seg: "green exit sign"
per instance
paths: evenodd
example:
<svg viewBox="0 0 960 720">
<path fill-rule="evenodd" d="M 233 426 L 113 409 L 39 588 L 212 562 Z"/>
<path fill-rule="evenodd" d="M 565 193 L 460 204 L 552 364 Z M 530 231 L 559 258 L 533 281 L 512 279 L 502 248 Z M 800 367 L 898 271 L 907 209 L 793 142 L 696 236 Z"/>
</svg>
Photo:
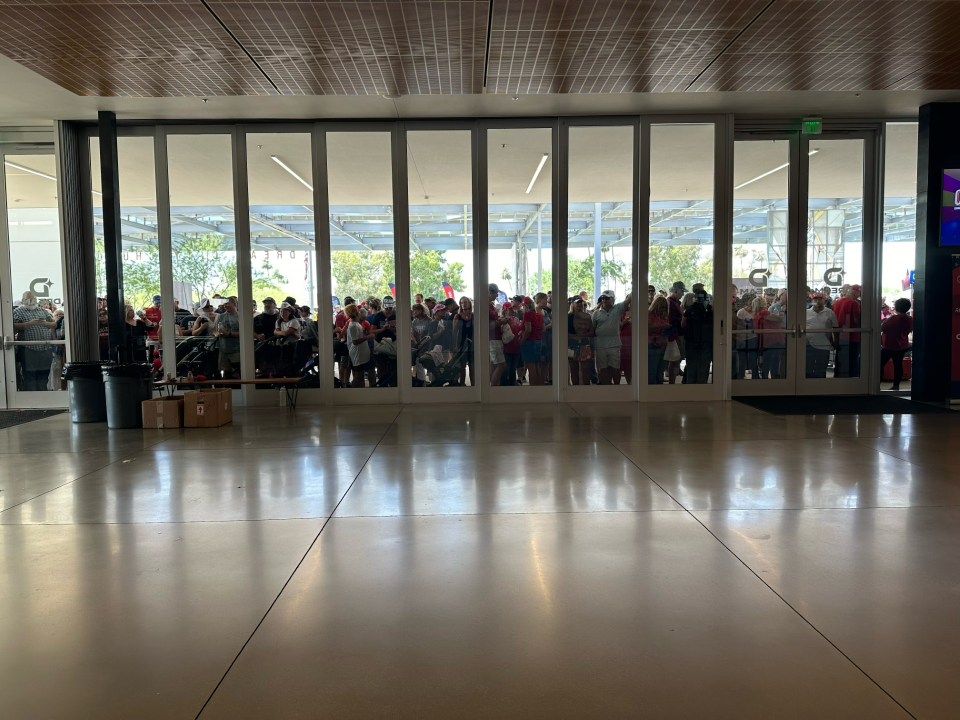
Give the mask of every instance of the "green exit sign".
<svg viewBox="0 0 960 720">
<path fill-rule="evenodd" d="M 822 118 L 804 118 L 802 122 L 802 132 L 806 135 L 818 135 L 822 133 Z"/>
</svg>

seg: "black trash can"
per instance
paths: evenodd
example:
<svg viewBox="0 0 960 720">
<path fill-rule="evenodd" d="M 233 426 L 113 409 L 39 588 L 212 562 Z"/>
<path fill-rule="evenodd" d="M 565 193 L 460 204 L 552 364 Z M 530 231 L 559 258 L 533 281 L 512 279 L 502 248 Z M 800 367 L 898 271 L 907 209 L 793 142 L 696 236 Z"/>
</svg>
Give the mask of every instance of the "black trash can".
<svg viewBox="0 0 960 720">
<path fill-rule="evenodd" d="M 66 363 L 61 377 L 67 382 L 67 386 L 71 418 L 74 423 L 82 423 L 103 422 L 107 420 L 105 388 L 102 376 L 102 368 L 104 364 L 100 361 Z"/>
<path fill-rule="evenodd" d="M 112 429 L 133 428 L 142 428 L 142 402 L 152 398 L 153 383 L 152 376 L 152 365 L 144 363 L 105 365 L 102 372 L 105 391 L 108 427 Z"/>
</svg>

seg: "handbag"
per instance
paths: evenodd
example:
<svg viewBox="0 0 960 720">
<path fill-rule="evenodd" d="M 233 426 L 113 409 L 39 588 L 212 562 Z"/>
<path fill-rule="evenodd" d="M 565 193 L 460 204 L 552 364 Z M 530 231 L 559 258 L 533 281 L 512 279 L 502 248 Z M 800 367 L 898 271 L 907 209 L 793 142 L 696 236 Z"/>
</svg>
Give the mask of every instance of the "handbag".
<svg viewBox="0 0 960 720">
<path fill-rule="evenodd" d="M 501 339 L 504 344 L 512 342 L 516 338 L 512 330 L 508 324 L 503 324 L 501 332 Z"/>
<path fill-rule="evenodd" d="M 667 344 L 664 356 L 664 360 L 670 362 L 680 361 L 681 355 L 676 340 L 670 340 Z"/>
</svg>

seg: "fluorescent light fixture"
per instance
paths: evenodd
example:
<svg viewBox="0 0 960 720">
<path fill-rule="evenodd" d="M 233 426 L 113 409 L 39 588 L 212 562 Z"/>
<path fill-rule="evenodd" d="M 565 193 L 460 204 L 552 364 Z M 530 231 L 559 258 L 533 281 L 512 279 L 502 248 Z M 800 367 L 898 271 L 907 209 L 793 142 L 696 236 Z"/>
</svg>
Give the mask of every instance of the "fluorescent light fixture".
<svg viewBox="0 0 960 720">
<path fill-rule="evenodd" d="M 4 164 L 9 167 L 23 171 L 53 181 L 57 181 L 56 177 L 28 167 L 24 166 L 5 160 Z M 101 191 L 92 190 L 93 194 L 102 195 Z"/>
<path fill-rule="evenodd" d="M 313 187 L 299 175 L 276 156 L 271 156 L 271 159 L 311 191 L 313 191 Z"/>
<path fill-rule="evenodd" d="M 525 192 L 526 194 L 530 193 L 539 175 L 549 156 L 548 154 L 544 153 L 539 163 L 527 188 Z"/>
<path fill-rule="evenodd" d="M 741 184 L 734 187 L 735 191 L 748 185 L 772 174 L 789 166 L 789 162 L 788 162 L 760 175 L 757 176 Z M 819 152 L 819 150 L 815 149 L 809 152 L 807 156 L 811 156 Z"/>
</svg>

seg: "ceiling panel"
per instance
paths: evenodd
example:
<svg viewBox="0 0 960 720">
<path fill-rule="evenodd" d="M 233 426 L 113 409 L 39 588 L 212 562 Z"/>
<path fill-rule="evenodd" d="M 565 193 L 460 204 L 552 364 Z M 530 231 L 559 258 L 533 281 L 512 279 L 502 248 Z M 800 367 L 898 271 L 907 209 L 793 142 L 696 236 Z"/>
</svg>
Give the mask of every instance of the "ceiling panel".
<svg viewBox="0 0 960 720">
<path fill-rule="evenodd" d="M 52 0 L 0 0 L 0 49 L 6 55 L 78 95 L 156 97 L 276 94 L 273 87 L 202 4 L 193 0 L 100 0 L 96 2 Z"/>
<path fill-rule="evenodd" d="M 208 3 L 284 94 L 347 95 L 382 94 L 468 94 L 481 92 L 488 12 L 487 0 L 363 0 L 351 2 L 299 2 L 290 0 L 236 1 L 212 0 Z"/>
<path fill-rule="evenodd" d="M 919 87 L 908 83 L 912 76 L 927 89 L 957 88 L 957 71 L 951 72 L 946 60 L 955 51 L 960 35 L 960 4 L 955 0 L 775 0 L 705 72 L 690 90 L 785 91 L 860 91 Z M 913 75 L 927 66 L 931 72 Z"/>
<path fill-rule="evenodd" d="M 493 7 L 487 89 L 491 92 L 518 93 L 682 92 L 770 0 L 654 0 L 642 3 L 631 0 L 559 0 L 540 2 L 525 0 L 495 0 Z"/>
<path fill-rule="evenodd" d="M 308 96 L 536 94 L 564 94 L 705 91 L 852 91 L 960 89 L 960 0 L 99 0 L 0 0 L 0 52 L 73 92 L 83 96 L 170 97 L 276 95 Z"/>
</svg>

